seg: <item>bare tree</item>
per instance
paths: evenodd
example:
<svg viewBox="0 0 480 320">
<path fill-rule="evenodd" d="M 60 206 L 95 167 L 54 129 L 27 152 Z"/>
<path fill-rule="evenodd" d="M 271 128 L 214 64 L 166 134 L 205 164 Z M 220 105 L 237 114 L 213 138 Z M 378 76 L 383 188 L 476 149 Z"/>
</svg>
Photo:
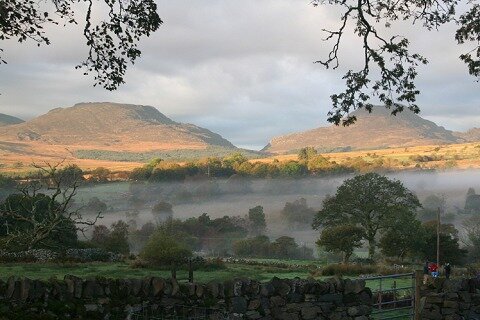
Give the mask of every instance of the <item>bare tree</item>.
<svg viewBox="0 0 480 320">
<path fill-rule="evenodd" d="M 69 184 L 64 184 L 65 177 L 59 169 L 61 163 L 54 165 L 49 164 L 45 167 L 34 165 L 42 173 L 39 178 L 19 187 L 17 193 L 10 196 L 0 206 L 0 219 L 4 222 L 1 226 L 3 230 L 3 246 L 10 249 L 31 249 L 39 247 L 57 247 L 63 245 L 51 239 L 69 235 L 76 239 L 77 232 L 84 232 L 89 226 L 93 226 L 102 215 L 98 212 L 93 219 L 84 219 L 80 213 L 80 209 L 73 209 L 72 205 L 74 197 L 77 193 L 79 177 L 72 181 L 69 176 Z"/>
</svg>

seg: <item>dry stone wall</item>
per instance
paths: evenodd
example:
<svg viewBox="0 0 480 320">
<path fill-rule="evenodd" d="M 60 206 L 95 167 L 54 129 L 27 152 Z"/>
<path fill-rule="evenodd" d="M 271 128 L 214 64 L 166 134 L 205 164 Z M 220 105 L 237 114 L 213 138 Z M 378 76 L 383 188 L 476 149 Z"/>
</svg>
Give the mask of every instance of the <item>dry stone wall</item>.
<svg viewBox="0 0 480 320">
<path fill-rule="evenodd" d="M 480 319 L 480 283 L 479 279 L 459 279 L 449 280 L 438 278 L 427 286 L 423 286 L 421 296 L 419 310 L 421 319 L 444 320 Z"/>
<path fill-rule="evenodd" d="M 207 284 L 191 283 L 179 283 L 173 279 L 152 278 L 138 279 L 82 279 L 72 276 L 67 276 L 62 280 L 42 281 L 23 278 L 10 278 L 4 282 L 0 281 L 0 319 L 57 319 L 131 319 L 138 315 L 149 314 L 158 318 L 172 316 L 175 312 L 178 318 L 179 307 L 190 315 L 201 310 L 199 318 L 212 319 L 283 319 L 288 320 L 335 319 L 370 320 L 372 293 L 365 285 L 364 280 L 354 280 L 333 278 L 326 281 L 304 280 L 297 279 L 285 280 L 275 278 L 263 284 L 257 281 L 241 279 L 223 282 L 213 281 Z"/>
</svg>

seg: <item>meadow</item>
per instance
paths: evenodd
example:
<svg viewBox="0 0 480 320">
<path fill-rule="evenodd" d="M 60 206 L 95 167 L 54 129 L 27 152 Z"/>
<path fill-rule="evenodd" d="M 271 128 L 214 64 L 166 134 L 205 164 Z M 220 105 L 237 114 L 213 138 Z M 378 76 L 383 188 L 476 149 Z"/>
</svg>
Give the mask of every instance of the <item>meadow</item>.
<svg viewBox="0 0 480 320">
<path fill-rule="evenodd" d="M 199 151 L 185 150 L 155 151 L 142 152 L 130 151 L 95 150 L 80 146 L 76 149 L 71 150 L 63 146 L 49 145 L 30 145 L 19 148 L 14 148 L 0 143 L 0 154 L 2 158 L 0 162 L 0 174 L 19 175 L 28 173 L 34 170 L 32 163 L 42 164 L 46 162 L 55 163 L 65 160 L 65 164 L 76 164 L 83 170 L 92 170 L 98 167 L 104 167 L 114 172 L 129 172 L 156 157 L 181 164 L 187 160 L 210 156 L 224 156 L 235 151 L 241 152 L 250 158 L 250 162 L 259 162 L 270 163 L 277 160 L 281 161 L 298 160 L 297 154 L 274 154 L 270 155 L 248 150 L 239 149 L 234 151 L 220 148 L 212 148 Z M 322 155 L 339 164 L 351 164 L 360 159 L 368 163 L 381 165 L 392 170 L 433 169 L 475 169 L 480 168 L 480 143 L 468 143 L 441 145 L 431 145 L 408 147 L 324 153 Z"/>
<path fill-rule="evenodd" d="M 372 150 L 363 150 L 343 152 L 326 153 L 322 154 L 331 161 L 335 161 L 339 164 L 347 164 L 352 162 L 352 160 L 359 159 L 369 163 L 383 163 L 383 165 L 395 170 L 402 170 L 419 168 L 428 169 L 471 169 L 480 168 L 480 145 L 477 141 L 476 143 L 449 144 L 447 145 L 431 145 L 410 147 L 378 149 Z M 263 162 L 270 163 L 276 160 L 281 161 L 297 160 L 297 154 L 287 154 L 285 155 L 275 155 L 261 159 L 250 160 L 253 162 Z"/>
<path fill-rule="evenodd" d="M 137 278 L 154 277 L 171 278 L 171 272 L 168 268 L 136 267 L 129 262 L 102 262 L 80 263 L 0 263 L 0 279 L 4 281 L 13 276 L 47 280 L 53 278 L 62 279 L 66 275 L 72 275 L 83 278 L 105 277 L 110 278 Z M 319 272 L 323 265 L 317 261 L 305 260 L 259 259 L 248 259 L 249 263 L 225 263 L 224 268 L 214 268 L 194 271 L 194 281 L 200 283 L 206 283 L 210 281 L 225 281 L 240 278 L 254 279 L 263 282 L 268 281 L 275 277 L 283 279 L 291 279 L 298 278 L 305 279 L 310 278 L 320 280 L 327 280 L 333 276 L 322 276 Z M 394 282 L 396 287 L 406 287 L 412 284 L 411 280 L 403 278 L 398 280 L 385 279 L 381 282 L 384 290 L 394 287 Z M 182 268 L 177 271 L 177 281 L 182 282 L 188 282 L 188 269 Z M 368 287 L 375 291 L 380 288 L 380 280 L 376 279 L 368 280 L 367 276 L 365 279 Z M 357 275 L 346 275 L 345 278 L 358 279 Z M 251 264 L 251 262 L 260 262 L 263 264 Z"/>
</svg>

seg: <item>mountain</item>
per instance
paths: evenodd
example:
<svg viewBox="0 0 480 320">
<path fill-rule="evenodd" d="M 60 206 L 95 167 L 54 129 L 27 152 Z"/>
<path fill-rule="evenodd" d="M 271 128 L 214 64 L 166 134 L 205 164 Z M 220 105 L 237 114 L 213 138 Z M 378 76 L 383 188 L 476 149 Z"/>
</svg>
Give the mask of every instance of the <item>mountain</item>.
<svg viewBox="0 0 480 320">
<path fill-rule="evenodd" d="M 5 126 L 9 125 L 18 124 L 24 122 L 24 120 L 6 114 L 0 113 L 0 126 Z"/>
<path fill-rule="evenodd" d="M 121 151 L 140 151 L 174 149 L 202 149 L 212 146 L 235 148 L 231 143 L 219 135 L 208 130 L 191 124 L 178 123 L 165 116 L 154 107 L 148 106 L 104 102 L 102 103 L 80 103 L 68 108 L 57 108 L 29 121 L 9 126 L 8 128 L 0 127 L 0 141 L 37 143 L 51 145 L 80 146 L 84 149 L 88 148 Z"/>
<path fill-rule="evenodd" d="M 454 133 L 456 136 L 469 142 L 473 142 L 480 141 L 480 128 L 473 128 L 465 132 L 454 132 Z"/>
<path fill-rule="evenodd" d="M 320 152 L 368 149 L 378 149 L 392 147 L 402 147 L 437 144 L 445 144 L 465 142 L 465 138 L 461 137 L 446 129 L 409 111 L 405 111 L 393 117 L 388 109 L 381 107 L 375 107 L 371 113 L 363 109 L 357 110 L 353 113 L 357 118 L 357 122 L 349 127 L 335 126 L 322 127 L 302 132 L 294 133 L 274 138 L 270 142 L 263 150 L 274 153 L 286 153 L 293 152 L 303 147 L 310 146 L 317 148 Z"/>
</svg>

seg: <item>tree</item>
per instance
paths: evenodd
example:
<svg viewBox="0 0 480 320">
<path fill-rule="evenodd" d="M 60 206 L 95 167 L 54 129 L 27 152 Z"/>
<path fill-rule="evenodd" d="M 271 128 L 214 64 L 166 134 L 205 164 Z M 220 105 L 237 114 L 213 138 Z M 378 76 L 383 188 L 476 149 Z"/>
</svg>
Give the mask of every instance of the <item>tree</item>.
<svg viewBox="0 0 480 320">
<path fill-rule="evenodd" d="M 295 224 L 311 224 L 315 216 L 315 209 L 308 207 L 306 198 L 301 198 L 291 202 L 287 202 L 281 212 L 281 215 L 285 217 L 288 222 Z"/>
<path fill-rule="evenodd" d="M 331 164 L 329 160 L 321 155 L 317 155 L 315 156 L 309 157 L 308 161 L 307 162 L 307 167 L 309 171 L 309 172 L 316 173 L 324 172 L 330 170 L 332 170 L 335 166 L 336 165 L 332 163 Z"/>
<path fill-rule="evenodd" d="M 343 78 L 346 83 L 345 91 L 331 96 L 333 107 L 329 114 L 328 121 L 337 124 L 349 125 L 356 121 L 356 116 L 349 113 L 353 110 L 363 108 L 369 111 L 373 109 L 372 99 L 376 98 L 395 115 L 407 108 L 416 113 L 421 112 L 415 101 L 420 92 L 415 85 L 418 65 L 427 64 L 427 59 L 417 53 L 410 52 L 410 42 L 407 38 L 397 35 L 392 36 L 386 35 L 387 31 L 396 21 L 410 21 L 421 24 L 427 30 L 435 29 L 449 22 L 454 22 L 459 26 L 454 36 L 458 44 L 472 43 L 472 48 L 460 56 L 461 60 L 467 64 L 468 72 L 473 76 L 480 79 L 480 5 L 475 1 L 440 0 L 436 1 L 421 0 L 385 1 L 355 0 L 313 0 L 314 5 L 331 5 L 343 7 L 339 30 L 322 30 L 327 33 L 326 41 L 333 41 L 333 46 L 326 59 L 316 61 L 326 67 L 336 69 L 339 65 L 339 54 L 341 42 L 349 26 L 353 26 L 353 33 L 361 39 L 362 44 L 363 68 L 357 71 L 348 70 Z M 456 11 L 461 11 L 466 6 L 466 11 L 459 15 Z M 371 74 L 379 77 L 374 79 Z"/>
<path fill-rule="evenodd" d="M 84 181 L 83 172 L 81 168 L 74 164 L 71 164 L 71 165 L 64 166 L 66 167 L 56 169 L 54 174 L 56 175 L 55 179 L 59 181 L 62 185 L 66 186 L 70 186 L 74 184 L 78 184 Z M 48 177 L 50 173 L 49 172 L 45 172 L 47 176 Z"/>
<path fill-rule="evenodd" d="M 224 166 L 232 168 L 236 168 L 243 163 L 248 161 L 248 157 L 247 159 L 242 153 L 238 152 L 234 153 L 233 153 L 223 158 L 223 160 Z"/>
<path fill-rule="evenodd" d="M 173 217 L 173 211 L 172 206 L 169 202 L 161 201 L 154 205 L 152 209 L 152 213 L 153 213 L 157 221 L 157 223 L 161 223 Z"/>
<path fill-rule="evenodd" d="M 264 233 L 266 228 L 265 214 L 262 206 L 256 206 L 256 207 L 249 209 L 248 218 L 251 224 L 251 230 L 252 234 L 256 236 L 260 235 Z"/>
<path fill-rule="evenodd" d="M 476 194 L 474 189 L 473 188 L 469 188 L 467 192 L 465 203 L 465 207 L 464 208 L 467 213 L 480 213 L 480 195 Z"/>
<path fill-rule="evenodd" d="M 92 234 L 91 242 L 99 246 L 103 246 L 107 241 L 107 240 L 110 235 L 110 231 L 107 226 L 103 225 L 95 225 Z"/>
<path fill-rule="evenodd" d="M 285 258 L 287 259 L 296 257 L 296 252 L 298 248 L 298 244 L 296 243 L 294 238 L 286 236 L 282 236 L 278 238 L 272 243 L 271 248 L 273 255 L 277 258 Z"/>
<path fill-rule="evenodd" d="M 302 147 L 298 153 L 298 160 L 301 161 L 307 161 L 313 157 L 317 155 L 317 150 L 313 147 L 304 147 L 303 149 Z"/>
<path fill-rule="evenodd" d="M 455 264 L 461 264 L 466 255 L 466 250 L 461 248 L 459 242 L 458 230 L 451 224 L 441 224 L 440 229 L 440 262 L 443 263 L 447 262 Z M 437 243 L 437 221 L 424 222 L 423 227 L 425 235 L 425 240 L 424 245 L 421 250 L 425 258 L 431 261 L 436 261 Z"/>
<path fill-rule="evenodd" d="M 138 47 L 138 43 L 142 37 L 147 36 L 158 29 L 162 22 L 157 12 L 157 7 L 154 0 L 126 0 L 112 1 L 106 0 L 100 1 L 107 6 L 107 14 L 105 19 L 98 19 L 102 13 L 103 9 L 95 0 L 55 0 L 40 2 L 33 0 L 10 0 L 8 1 L 0 1 L 0 40 L 6 40 L 10 39 L 22 42 L 29 40 L 37 43 L 37 45 L 49 45 L 50 41 L 46 33 L 47 26 L 62 24 L 76 24 L 80 21 L 79 16 L 83 14 L 82 8 L 76 8 L 78 2 L 85 3 L 87 7 L 85 16 L 81 18 L 85 22 L 83 32 L 88 50 L 88 57 L 75 68 L 85 69 L 84 74 L 94 73 L 95 85 L 101 85 L 108 90 L 114 90 L 123 83 L 128 61 L 134 63 L 141 53 Z M 7 62 L 0 56 L 0 63 Z"/>
<path fill-rule="evenodd" d="M 111 174 L 111 172 L 109 169 L 102 167 L 98 167 L 92 171 L 91 174 L 91 175 L 89 180 L 97 182 L 108 182 Z"/>
<path fill-rule="evenodd" d="M 128 241 L 129 231 L 129 225 L 120 219 L 119 221 L 113 223 L 110 229 L 103 225 L 95 226 L 92 235 L 91 242 L 95 245 L 109 252 L 119 253 L 125 255 L 129 253 L 130 249 Z"/>
<path fill-rule="evenodd" d="M 388 229 L 382 235 L 379 242 L 379 246 L 383 254 L 389 257 L 396 257 L 402 260 L 408 256 L 414 257 L 419 253 L 419 249 L 424 245 L 425 239 L 424 233 L 422 227 L 421 222 L 416 219 L 412 219 L 405 217 L 402 219 L 398 219 L 393 227 Z"/>
<path fill-rule="evenodd" d="M 260 258 L 266 258 L 271 256 L 271 245 L 270 240 L 266 235 L 261 235 L 254 238 L 240 240 L 236 241 L 233 245 L 233 253 L 237 256 L 241 257 Z"/>
<path fill-rule="evenodd" d="M 15 180 L 11 178 L 6 176 L 0 175 L 0 202 L 1 202 L 9 195 L 15 190 L 16 184 Z"/>
<path fill-rule="evenodd" d="M 473 216 L 468 219 L 464 221 L 463 225 L 465 232 L 466 239 L 465 240 L 466 248 L 468 252 L 468 258 L 473 262 L 478 262 L 480 258 L 480 216 Z"/>
<path fill-rule="evenodd" d="M 1 240 L 4 248 L 22 250 L 41 248 L 63 249 L 76 243 L 77 232 L 84 232 L 86 227 L 93 226 L 101 215 L 97 214 L 93 220 L 84 220 L 79 211 L 72 209 L 72 202 L 78 187 L 77 180 L 72 181 L 70 174 L 66 180 L 64 175 L 58 173 L 58 165 L 50 165 L 46 168 L 37 167 L 42 173 L 42 177 L 20 188 L 17 193 L 10 195 L 0 206 Z M 64 180 L 71 184 L 64 185 Z M 65 172 L 60 169 L 60 173 Z"/>
<path fill-rule="evenodd" d="M 178 238 L 169 234 L 163 230 L 159 229 L 149 238 L 147 243 L 141 252 L 140 257 L 150 263 L 157 266 L 172 266 L 172 271 L 176 270 L 177 266 L 186 261 L 192 254 L 191 250 Z"/>
<path fill-rule="evenodd" d="M 129 230 L 129 226 L 124 221 L 120 220 L 113 224 L 112 224 L 110 232 L 106 240 L 104 248 L 108 251 L 122 254 L 126 255 L 130 252 L 128 240 Z"/>
<path fill-rule="evenodd" d="M 441 213 L 445 212 L 446 208 L 446 201 L 444 197 L 442 196 L 440 197 L 436 195 L 430 195 L 426 197 L 422 203 L 422 208 L 419 212 L 419 216 L 422 221 L 424 221 L 435 220 L 437 217 L 439 208 Z"/>
<path fill-rule="evenodd" d="M 330 252 L 337 253 L 339 252 L 343 254 L 343 263 L 348 263 L 349 259 L 353 253 L 354 249 L 361 247 L 361 242 L 364 236 L 363 233 L 363 229 L 357 226 L 351 225 L 340 225 L 327 228 L 322 231 L 320 237 L 317 241 L 316 244 L 321 247 L 324 247 L 325 251 Z"/>
<path fill-rule="evenodd" d="M 280 163 L 279 167 L 279 171 L 280 175 L 287 177 L 297 177 L 305 175 L 307 173 L 307 169 L 305 165 L 300 163 L 296 161 L 286 161 L 288 162 L 284 162 Z"/>
<path fill-rule="evenodd" d="M 420 206 L 420 202 L 414 194 L 403 186 L 401 182 L 397 180 L 391 180 L 376 173 L 367 173 L 344 181 L 342 185 L 338 188 L 335 196 L 326 198 L 323 202 L 323 209 L 318 212 L 313 223 L 313 228 L 318 229 L 322 227 L 326 228 L 346 224 L 358 226 L 362 228 L 364 232 L 364 239 L 369 243 L 369 257 L 373 258 L 377 244 L 377 237 L 381 231 L 387 230 L 395 225 L 395 221 L 401 219 L 415 219 L 415 211 Z"/>
</svg>

